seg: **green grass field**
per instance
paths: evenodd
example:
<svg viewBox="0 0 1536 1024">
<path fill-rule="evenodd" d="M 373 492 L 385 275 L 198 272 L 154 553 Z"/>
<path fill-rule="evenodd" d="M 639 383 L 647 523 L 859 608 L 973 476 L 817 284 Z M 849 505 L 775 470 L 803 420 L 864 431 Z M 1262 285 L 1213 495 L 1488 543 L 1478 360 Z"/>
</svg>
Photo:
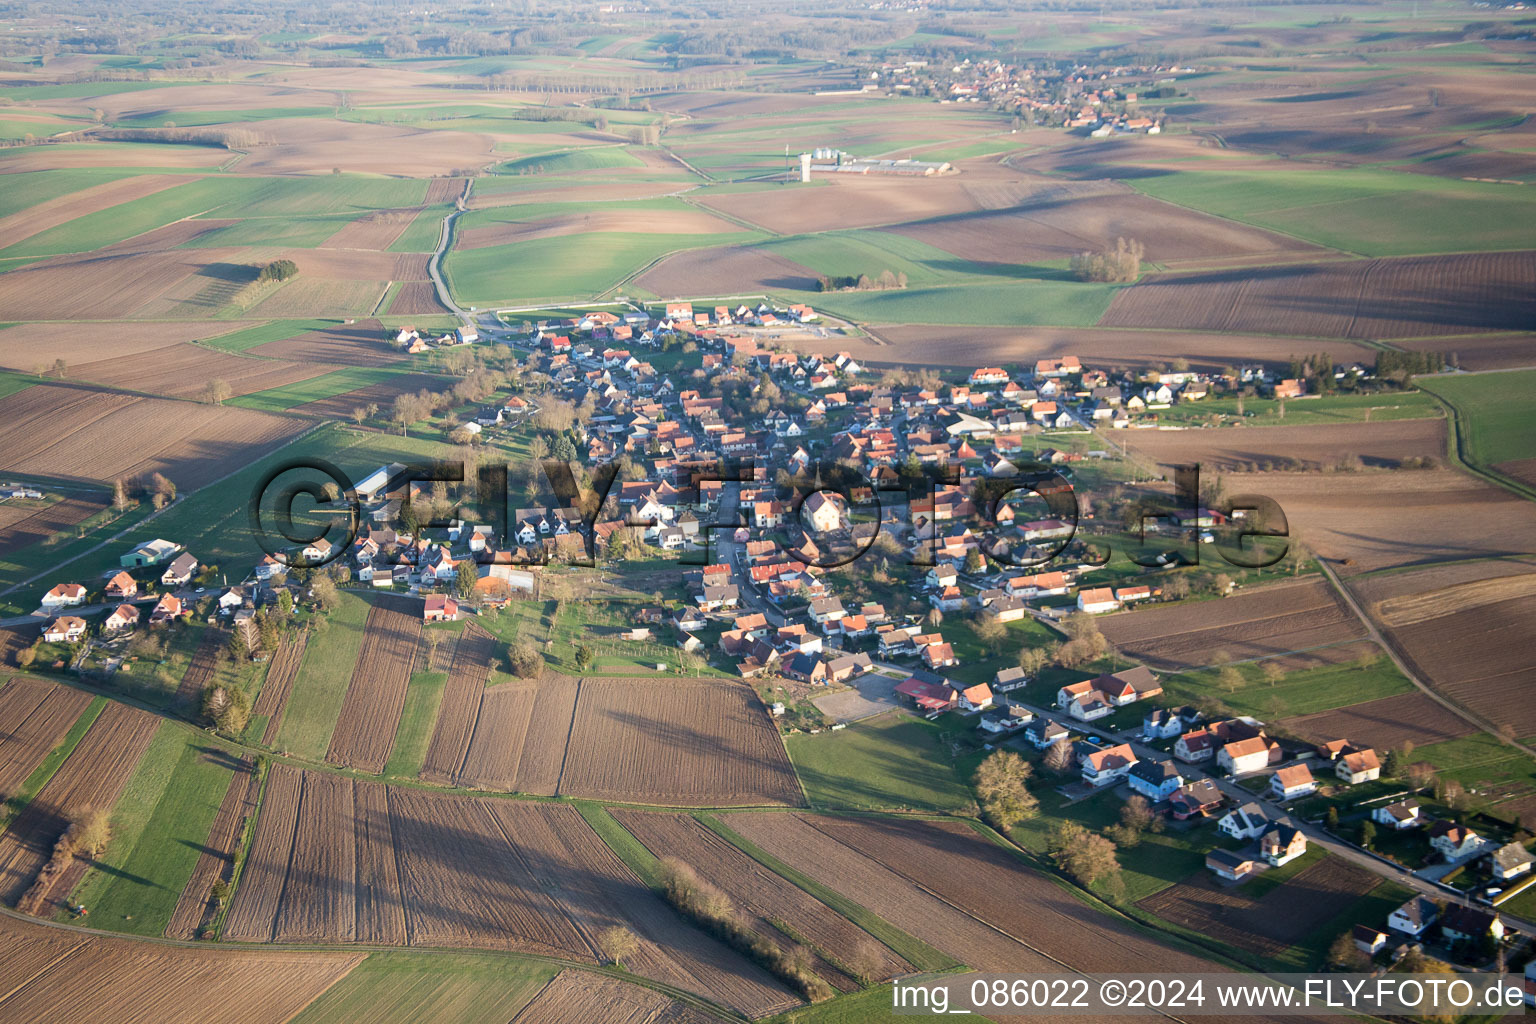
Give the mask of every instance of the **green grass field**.
<svg viewBox="0 0 1536 1024">
<path fill-rule="evenodd" d="M 239 247 L 315 248 L 357 217 L 355 213 L 346 213 L 326 216 L 265 217 L 246 219 L 206 232 L 184 244 L 183 248 Z"/>
<path fill-rule="evenodd" d="M 826 731 L 818 735 L 796 734 L 786 737 L 786 747 L 812 806 L 819 809 L 864 810 L 883 809 L 962 810 L 972 805 L 972 796 L 965 779 L 964 766 L 952 759 L 942 726 L 901 712 L 891 712 L 836 732 Z M 976 760 L 973 755 L 961 761 Z"/>
<path fill-rule="evenodd" d="M 1354 665 L 1328 666 L 1288 673 L 1272 686 L 1265 680 L 1257 663 L 1235 666 L 1246 682 L 1236 690 L 1228 693 L 1217 681 L 1218 673 L 1212 670 L 1163 676 L 1164 701 L 1172 706 L 1210 696 L 1218 699 L 1238 714 L 1253 715 L 1261 719 L 1290 717 L 1352 705 L 1410 691 L 1413 686 L 1388 659 L 1383 658 L 1364 670 Z"/>
<path fill-rule="evenodd" d="M 420 773 L 432 735 L 447 678 L 447 672 L 414 673 L 410 679 L 404 704 L 393 747 L 384 771 L 385 776 L 413 778 Z"/>
<path fill-rule="evenodd" d="M 234 775 L 224 752 L 208 746 L 202 733 L 163 724 L 145 753 L 112 814 L 113 839 L 100 866 L 89 873 L 73 897 L 90 909 L 92 926 L 143 935 L 162 934 L 200 854 L 221 801 Z"/>
<path fill-rule="evenodd" d="M 1536 215 L 1536 196 L 1507 186 L 1374 169 L 1223 170 L 1196 169 L 1130 179 L 1129 184 L 1151 196 L 1235 220 L 1277 230 L 1333 248 L 1373 256 L 1527 248 L 1530 243 L 1529 226 Z"/>
<path fill-rule="evenodd" d="M 312 330 L 319 330 L 338 324 L 338 320 L 311 319 L 307 320 L 279 320 L 244 328 L 213 338 L 200 341 L 204 346 L 224 351 L 239 352 L 267 343 L 292 338 Z"/>
<path fill-rule="evenodd" d="M 756 232 L 705 234 L 599 233 L 541 238 L 514 244 L 450 252 L 444 260 L 444 270 L 454 294 L 463 303 L 486 306 L 517 302 L 529 303 L 549 299 L 580 299 L 597 295 L 669 252 L 727 244 L 747 244 L 764 237 Z"/>
<path fill-rule="evenodd" d="M 428 253 L 435 251 L 441 236 L 441 225 L 450 207 L 441 205 L 427 208 L 418 213 L 411 223 L 388 249 L 393 252 Z"/>
<path fill-rule="evenodd" d="M 276 388 L 230 399 L 227 404 L 271 412 L 281 412 L 302 404 L 332 397 L 385 381 L 408 370 L 401 367 L 349 367 L 306 380 Z"/>
<path fill-rule="evenodd" d="M 276 749 L 316 761 L 323 759 L 343 703 L 364 637 L 364 628 L 370 606 L 364 599 L 349 592 L 342 592 L 340 606 L 326 618 L 324 626 L 311 634 L 290 695 L 276 742 Z"/>
<path fill-rule="evenodd" d="M 452 1020 L 456 1024 L 506 1024 L 562 969 L 556 964 L 503 955 L 468 953 L 375 952 L 294 1018 L 290 1024 L 348 1024 L 363 1020 L 389 1021 Z"/>
<path fill-rule="evenodd" d="M 1489 467 L 1508 461 L 1536 458 L 1536 419 L 1529 410 L 1531 396 L 1536 394 L 1536 370 L 1516 370 L 1498 373 L 1420 378 L 1420 386 L 1446 400 L 1456 411 L 1459 430 L 1464 441 L 1464 457 L 1480 466 Z"/>
<path fill-rule="evenodd" d="M 554 175 L 582 171 L 645 166 L 643 162 L 620 147 L 599 146 L 585 149 L 560 151 L 533 155 L 505 162 L 495 169 L 496 173 L 507 175 Z M 567 130 L 578 126 L 560 123 Z"/>
</svg>

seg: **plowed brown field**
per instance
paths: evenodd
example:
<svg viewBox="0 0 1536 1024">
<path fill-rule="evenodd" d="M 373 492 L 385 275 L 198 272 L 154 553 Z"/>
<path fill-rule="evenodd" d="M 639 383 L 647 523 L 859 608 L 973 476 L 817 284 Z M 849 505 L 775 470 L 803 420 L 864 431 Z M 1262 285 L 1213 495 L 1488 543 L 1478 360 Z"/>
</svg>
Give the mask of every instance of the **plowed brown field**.
<svg viewBox="0 0 1536 1024">
<path fill-rule="evenodd" d="M 403 283 L 391 304 L 388 312 L 392 316 L 406 316 L 439 314 L 449 312 L 439 298 L 435 286 L 429 281 L 408 281 Z"/>
<path fill-rule="evenodd" d="M 728 895 L 739 910 L 754 916 L 756 931 L 777 944 L 806 942 L 819 960 L 817 971 L 831 984 L 846 992 L 856 985 L 849 973 L 883 981 L 912 970 L 912 965 L 850 921 L 802 889 L 771 872 L 689 816 L 615 809 L 618 820 L 659 858 L 671 856 L 682 859 Z M 778 925 L 788 925 L 787 933 Z"/>
<path fill-rule="evenodd" d="M 512 1020 L 512 1024 L 586 1024 L 599 1020 L 613 1024 L 704 1024 L 711 1019 L 689 1007 L 654 991 L 610 977 L 567 969 L 550 982 Z"/>
<path fill-rule="evenodd" d="M 61 357 L 70 368 L 99 361 L 143 359 L 149 352 L 229 333 L 233 324 L 214 321 L 160 321 L 156 322 L 122 322 L 94 325 L 87 331 L 78 323 L 62 322 L 25 324 L 0 330 L 0 366 L 29 373 L 40 364 L 50 366 Z"/>
<path fill-rule="evenodd" d="M 616 923 L 632 930 L 642 942 L 625 966 L 640 975 L 700 993 L 757 1017 L 791 1007 L 796 1001 L 761 970 L 681 920 L 606 847 L 574 807 L 562 804 L 476 798 L 399 788 L 274 765 L 251 852 L 227 920 L 225 935 L 232 940 L 264 942 L 296 939 L 502 949 L 597 963 L 596 935 Z"/>
<path fill-rule="evenodd" d="M 457 779 L 463 767 L 490 670 L 489 660 L 494 650 L 495 638 L 475 624 L 468 624 L 455 647 L 453 659 L 443 693 L 432 737 L 423 763 L 422 778 L 446 784 Z"/>
<path fill-rule="evenodd" d="M 1395 258 L 1153 276 L 1119 292 L 1099 324 L 1103 326 L 1169 328 L 1224 332 L 1253 332 L 1324 338 L 1376 339 L 1527 330 L 1536 319 L 1536 302 L 1527 286 L 1536 276 L 1536 251 Z"/>
<path fill-rule="evenodd" d="M 1342 456 L 1357 455 L 1367 467 L 1392 467 L 1406 459 L 1424 456 L 1442 458 L 1445 452 L 1446 420 L 1436 417 L 1405 420 L 1312 425 L 1129 431 L 1126 441 L 1133 451 L 1161 465 L 1198 463 L 1204 471 L 1235 467 L 1274 468 L 1278 461 L 1286 468 L 1333 468 Z"/>
<path fill-rule="evenodd" d="M 1479 730 L 1419 691 L 1392 696 L 1319 713 L 1286 719 L 1278 724 L 1301 738 L 1318 743 L 1343 738 L 1381 750 L 1401 748 L 1406 741 L 1421 746 L 1469 735 Z"/>
<path fill-rule="evenodd" d="M 1157 605 L 1101 617 L 1097 620 L 1105 637 L 1124 653 L 1159 668 L 1183 669 L 1210 664 L 1214 653 L 1222 650 L 1234 660 L 1262 658 L 1338 643 L 1365 635 L 1365 628 L 1321 576 L 1248 589 L 1214 601 Z"/>
<path fill-rule="evenodd" d="M 388 759 L 399 723 L 422 626 L 419 601 L 382 595 L 370 609 L 365 626 L 364 638 L 326 758 L 329 762 L 351 766 L 373 774 L 381 773 Z"/>
<path fill-rule="evenodd" d="M 4 554 L 45 540 L 59 532 L 78 523 L 103 510 L 105 506 L 98 502 L 80 498 L 67 498 L 36 511 L 29 511 L 0 528 L 0 554 Z M 6 512 L 11 509 L 1 506 Z"/>
<path fill-rule="evenodd" d="M 264 343 L 247 350 L 247 354 L 273 359 L 314 362 L 350 366 L 368 366 L 385 365 L 403 360 L 405 354 L 386 341 L 384 328 L 378 320 L 366 319 L 350 324 L 341 324 L 305 333 L 283 340 Z"/>
<path fill-rule="evenodd" d="M 780 737 L 752 689 L 740 683 L 674 678 L 582 679 L 559 793 L 610 800 L 686 806 L 801 805 L 804 799 Z"/>
<path fill-rule="evenodd" d="M 247 464 L 306 429 L 307 421 L 244 409 L 128 396 L 63 385 L 41 383 L 0 400 L 0 471 L 97 481 L 162 472 L 183 490 L 188 492 Z"/>
<path fill-rule="evenodd" d="M 68 758 L 0 837 L 0 900 L 13 906 L 30 886 L 72 818 L 89 810 L 110 811 L 161 722 L 153 715 L 110 701 Z"/>
<path fill-rule="evenodd" d="M 69 729 L 89 704 L 91 698 L 82 691 L 25 677 L 13 677 L 0 688 L 0 793 L 11 794 L 18 792 L 23 782 L 41 762 L 64 738 Z"/>
<path fill-rule="evenodd" d="M 1140 901 L 1138 906 L 1175 924 L 1228 944 L 1269 956 L 1297 943 L 1331 920 L 1343 908 L 1375 888 L 1381 878 L 1338 857 L 1329 857 L 1308 867 L 1283 884 L 1253 900 L 1242 887 L 1221 886 L 1208 871 Z"/>
<path fill-rule="evenodd" d="M 362 961 L 364 955 L 310 951 L 298 953 L 179 948 L 47 928 L 12 919 L 2 919 L 0 923 L 0 1016 L 11 1024 L 49 1024 L 87 1020 L 101 1024 L 135 1024 L 151 1020 L 159 1024 L 284 1024 Z"/>
<path fill-rule="evenodd" d="M 349 222 L 319 246 L 325 248 L 377 250 L 386 250 L 394 243 L 420 212 L 417 208 L 375 211 Z"/>
<path fill-rule="evenodd" d="M 181 344 L 155 349 L 153 353 L 139 358 L 110 358 L 70 367 L 71 378 L 122 389 L 183 398 L 196 398 L 204 393 L 210 381 L 221 380 L 228 384 L 232 395 L 238 396 L 278 387 L 318 376 L 336 368 L 328 365 L 255 358 L 218 351 L 192 344 Z"/>
<path fill-rule="evenodd" d="M 506 684 L 485 690 L 460 777 L 461 783 L 491 789 L 503 789 L 552 797 L 558 790 L 577 697 L 577 680 L 548 672 L 535 683 Z"/>
<path fill-rule="evenodd" d="M 204 631 L 176 690 L 175 700 L 184 707 L 190 707 L 200 700 L 203 691 L 212 680 L 217 666 L 218 655 L 228 642 L 228 635 L 214 627 L 208 627 Z"/>
<path fill-rule="evenodd" d="M 307 631 L 284 640 L 273 654 L 264 683 L 252 710 L 252 715 L 267 716 L 267 722 L 261 742 L 268 747 L 275 742 L 281 723 L 284 710 L 301 662 L 308 635 Z"/>
<path fill-rule="evenodd" d="M 661 297 L 682 297 L 703 295 L 750 294 L 773 290 L 814 290 L 819 275 L 816 271 L 778 255 L 749 246 L 731 246 L 679 252 L 665 257 L 635 278 L 636 286 Z"/>
</svg>

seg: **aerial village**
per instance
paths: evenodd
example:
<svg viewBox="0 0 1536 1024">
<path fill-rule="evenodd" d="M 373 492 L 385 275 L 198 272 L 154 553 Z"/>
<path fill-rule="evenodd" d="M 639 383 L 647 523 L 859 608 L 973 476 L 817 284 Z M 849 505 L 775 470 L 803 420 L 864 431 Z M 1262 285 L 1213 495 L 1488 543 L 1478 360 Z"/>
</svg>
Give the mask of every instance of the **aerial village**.
<svg viewBox="0 0 1536 1024">
<path fill-rule="evenodd" d="M 207 566 L 172 537 L 132 547 L 108 579 L 57 582 L 42 599 L 39 638 L 26 662 L 112 673 L 135 659 L 134 638 L 199 620 L 228 630 L 242 656 L 265 659 L 267 609 L 322 608 L 338 585 L 417 595 L 424 623 L 484 615 L 539 592 L 544 574 L 590 563 L 620 571 L 632 559 L 673 566 L 678 585 L 637 608 L 618 638 L 651 649 L 664 644 L 752 685 L 784 731 L 839 731 L 862 715 L 897 707 L 930 720 L 961 721 L 974 747 L 1020 751 L 1054 779 L 1065 806 L 1112 790 L 1140 825 L 1199 845 L 1216 884 L 1238 887 L 1302 859 L 1313 842 L 1361 859 L 1393 857 L 1421 893 L 1380 920 L 1360 920 L 1349 937 L 1360 957 L 1388 963 L 1432 945 L 1437 955 L 1480 965 L 1500 953 L 1506 938 L 1493 898 L 1531 883 L 1532 855 L 1515 834 L 1483 834 L 1412 779 L 1399 754 L 1338 739 L 1306 743 L 1250 715 L 1230 715 L 1171 699 L 1158 672 L 1120 657 L 1097 629 L 1098 615 L 1222 596 L 1261 576 L 1182 570 L 1177 562 L 1112 569 L 1086 555 L 1096 539 L 1125 533 L 1104 504 L 1073 522 L 1042 500 L 1041 469 L 1091 489 L 1127 465 L 1091 428 L 1141 429 L 1221 395 L 1284 403 L 1327 388 L 1371 386 L 1373 369 L 1296 363 L 1288 377 L 1252 365 L 1217 374 L 1167 368 L 1138 372 L 1087 367 L 1070 354 L 1018 368 L 979 367 L 955 380 L 883 378 L 845 353 L 800 355 L 773 344 L 788 332 L 814 331 L 821 318 L 808 306 L 667 304 L 663 307 L 509 323 L 504 339 L 547 384 L 479 408 L 459 426 L 487 445 L 555 400 L 582 412 L 546 451 L 558 461 L 621 467 L 602 499 L 553 500 L 550 482 L 534 472 L 501 523 L 454 518 L 445 527 L 422 526 L 408 510 L 431 498 L 430 485 L 406 478 L 402 464 L 383 466 L 354 483 L 362 526 L 345 549 L 323 540 L 246 565 Z M 1171 512 L 1161 529 L 1169 545 L 1209 543 L 1228 518 L 1203 506 Z M 429 341 L 407 328 L 392 344 L 449 348 L 482 340 L 470 327 Z M 1020 504 L 997 499 L 1014 480 L 1033 481 Z M 1059 643 L 1009 640 L 1034 623 Z M 975 655 L 1012 662 L 978 675 Z"/>
</svg>

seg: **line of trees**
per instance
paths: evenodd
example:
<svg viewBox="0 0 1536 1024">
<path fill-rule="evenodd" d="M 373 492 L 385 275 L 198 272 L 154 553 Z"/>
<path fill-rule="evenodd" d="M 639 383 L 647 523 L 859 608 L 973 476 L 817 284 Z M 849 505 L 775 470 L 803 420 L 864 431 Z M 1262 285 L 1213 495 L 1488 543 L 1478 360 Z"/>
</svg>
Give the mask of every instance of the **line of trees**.
<svg viewBox="0 0 1536 1024">
<path fill-rule="evenodd" d="M 817 290 L 821 292 L 844 291 L 880 291 L 906 288 L 908 283 L 907 275 L 903 272 L 893 272 L 887 269 L 872 277 L 868 274 L 823 276 L 817 279 Z"/>
</svg>

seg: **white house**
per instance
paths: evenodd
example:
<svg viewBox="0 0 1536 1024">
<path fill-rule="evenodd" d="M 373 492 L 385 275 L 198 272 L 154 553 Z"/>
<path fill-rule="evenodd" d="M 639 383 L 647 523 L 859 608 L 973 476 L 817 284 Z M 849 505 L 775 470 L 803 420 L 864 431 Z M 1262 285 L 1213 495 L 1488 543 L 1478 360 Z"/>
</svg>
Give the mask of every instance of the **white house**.
<svg viewBox="0 0 1536 1024">
<path fill-rule="evenodd" d="M 1227 813 L 1218 821 L 1218 828 L 1227 835 L 1241 839 L 1257 839 L 1270 824 L 1270 820 L 1262 809 L 1257 803 L 1249 802 Z"/>
<path fill-rule="evenodd" d="M 1490 858 L 1490 868 L 1492 876 L 1497 880 L 1506 881 L 1528 873 L 1532 866 L 1532 855 L 1521 843 L 1511 842 L 1494 851 Z"/>
<path fill-rule="evenodd" d="M 40 603 L 43 610 L 51 612 L 64 607 L 78 606 L 84 603 L 86 596 L 86 588 L 82 585 L 74 583 L 57 584 L 43 595 Z"/>
<path fill-rule="evenodd" d="M 1119 602 L 1115 599 L 1112 588 L 1105 587 L 1079 591 L 1077 606 L 1080 611 L 1091 614 L 1097 614 L 1112 611 L 1119 607 Z"/>
<path fill-rule="evenodd" d="M 1126 780 L 1132 790 L 1144 796 L 1154 804 L 1164 801 L 1183 785 L 1184 781 L 1177 769 L 1172 763 L 1164 761 L 1139 760 L 1127 773 Z"/>
<path fill-rule="evenodd" d="M 1366 749 L 1341 755 L 1335 763 L 1335 772 L 1340 780 L 1353 785 L 1380 778 L 1381 764 L 1374 750 Z"/>
<path fill-rule="evenodd" d="M 1414 938 L 1420 937 L 1439 918 L 1439 910 L 1435 903 L 1426 896 L 1415 896 L 1389 914 L 1388 925 L 1392 929 Z"/>
<path fill-rule="evenodd" d="M 1277 770 L 1270 778 L 1270 787 L 1276 799 L 1286 801 L 1309 795 L 1317 790 L 1316 783 L 1307 765 L 1297 764 Z"/>
<path fill-rule="evenodd" d="M 1476 853 L 1484 845 L 1484 841 L 1472 829 L 1446 821 L 1439 821 L 1430 830 L 1430 845 L 1449 862 L 1454 862 Z"/>
<path fill-rule="evenodd" d="M 1269 755 L 1268 741 L 1262 736 L 1255 736 L 1247 739 L 1225 744 L 1217 754 L 1217 764 L 1231 774 L 1235 775 L 1259 770 L 1267 766 Z"/>
<path fill-rule="evenodd" d="M 1133 766 L 1138 763 L 1138 758 L 1128 743 L 1115 746 L 1093 752 L 1083 759 L 1082 768 L 1082 778 L 1095 788 L 1107 785 L 1125 776 Z"/>
<path fill-rule="evenodd" d="M 1372 821 L 1396 830 L 1404 830 L 1418 827 L 1422 822 L 1419 803 L 1415 800 L 1408 799 L 1375 808 L 1372 813 Z"/>
</svg>

